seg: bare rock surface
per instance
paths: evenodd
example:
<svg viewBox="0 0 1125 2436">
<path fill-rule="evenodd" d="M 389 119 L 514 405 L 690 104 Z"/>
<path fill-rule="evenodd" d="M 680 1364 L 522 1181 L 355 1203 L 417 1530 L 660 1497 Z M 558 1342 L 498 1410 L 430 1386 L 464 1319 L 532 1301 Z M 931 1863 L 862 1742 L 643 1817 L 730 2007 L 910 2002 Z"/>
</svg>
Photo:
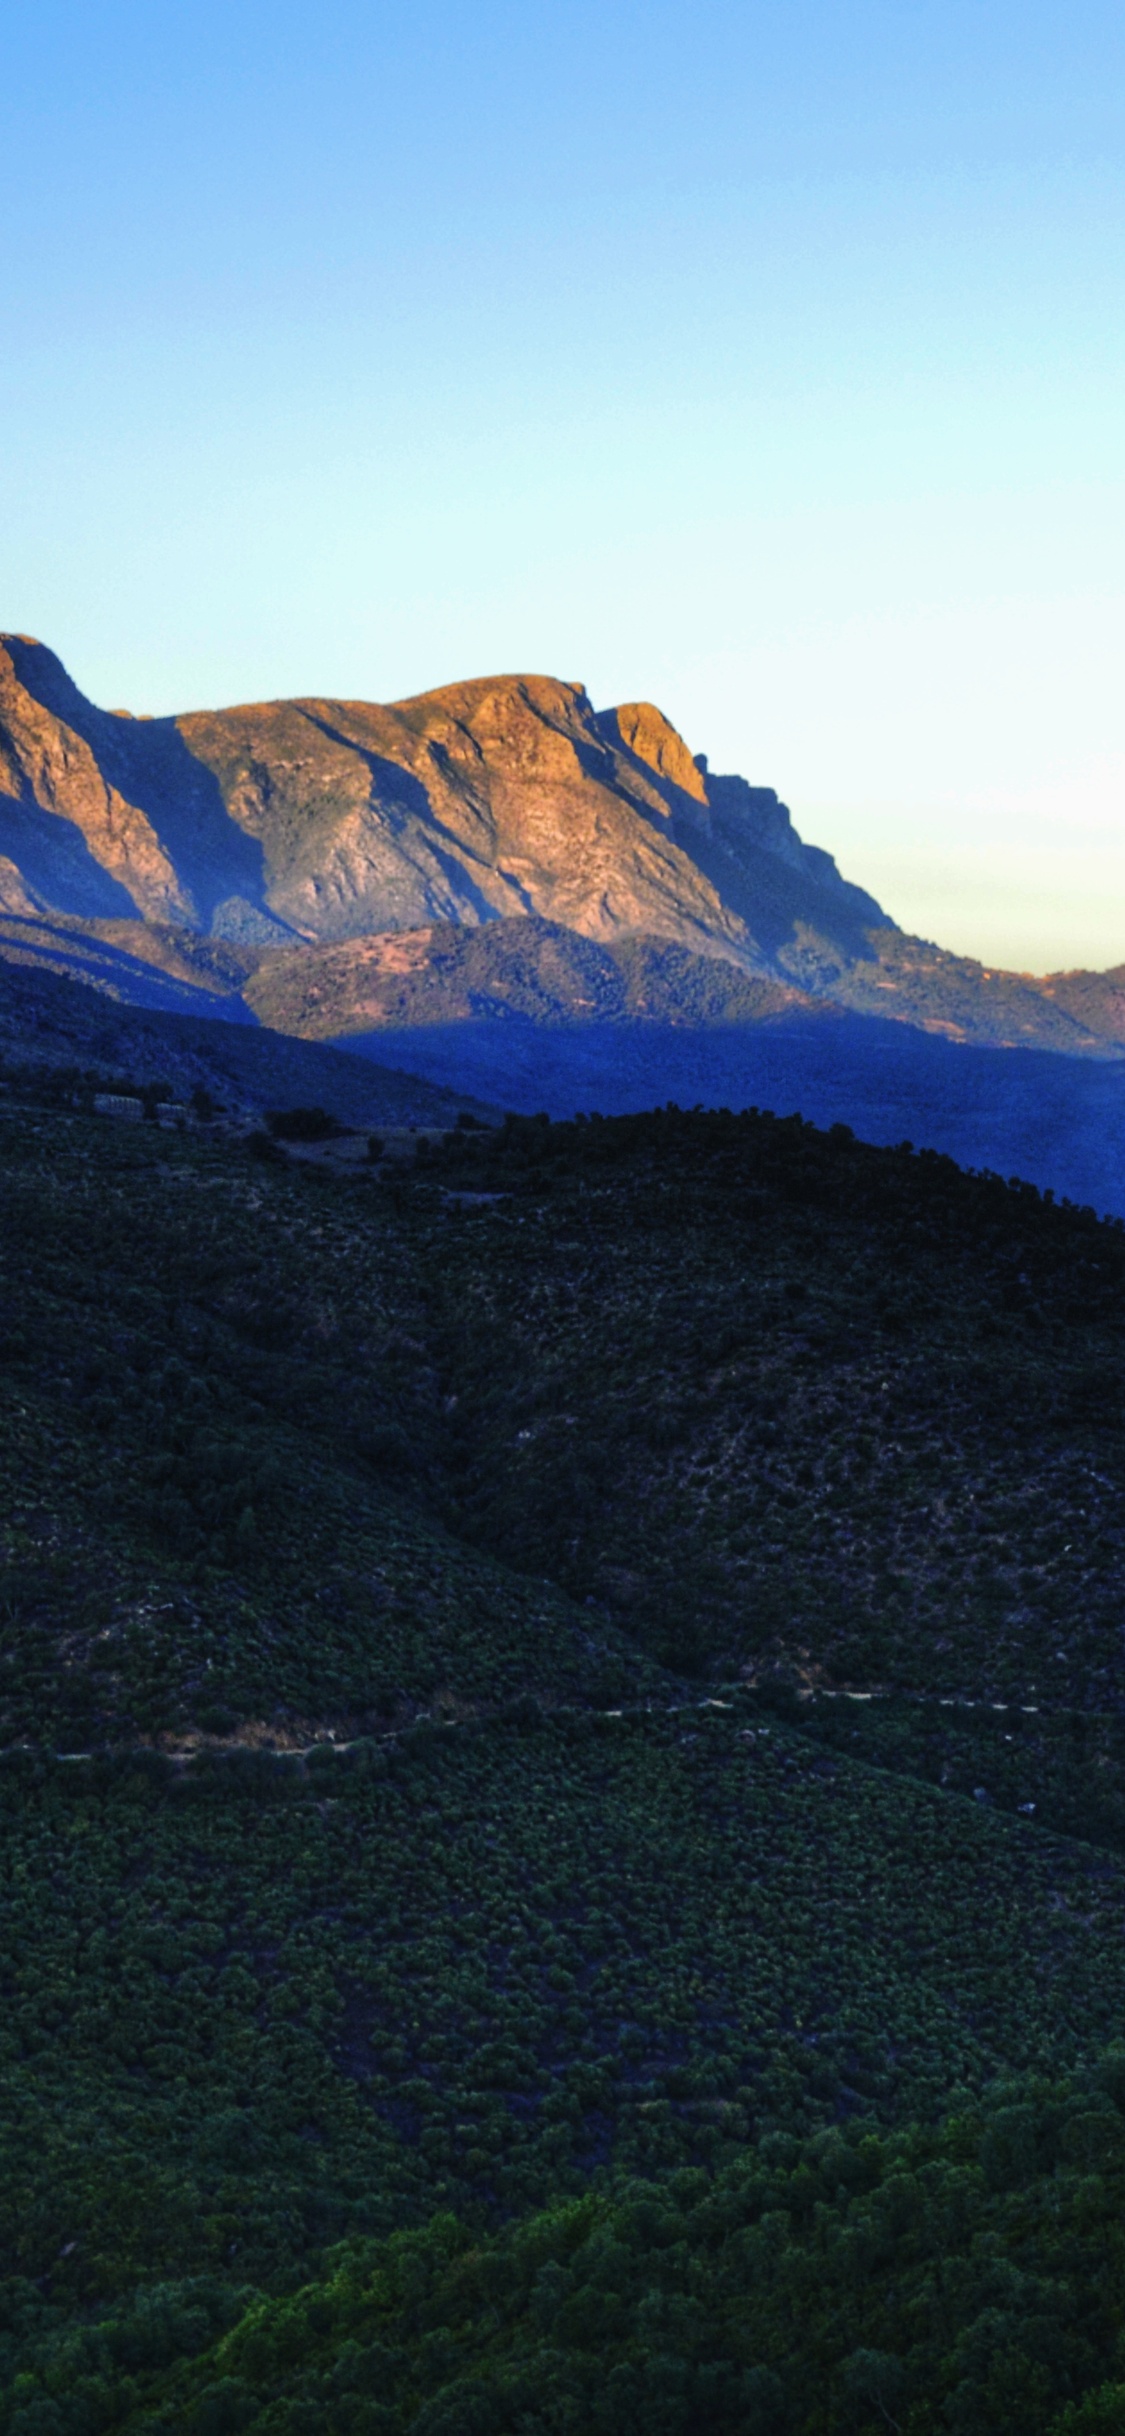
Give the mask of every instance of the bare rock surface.
<svg viewBox="0 0 1125 2436">
<path fill-rule="evenodd" d="M 842 878 L 829 854 L 803 841 L 775 791 L 709 770 L 654 703 L 638 701 L 597 712 L 582 685 L 536 674 L 480 678 L 389 704 L 312 697 L 150 719 L 95 707 L 41 642 L 0 636 L 0 959 L 68 975 L 126 1003 L 206 1011 L 316 1039 L 497 1018 L 546 1023 L 756 1024 L 836 1010 L 903 1023 L 961 1046 L 1038 1049 L 1115 1061 L 1125 1055 L 1125 971 L 1036 977 L 1000 972 L 903 933 L 866 892 Z"/>
<path fill-rule="evenodd" d="M 390 705 L 306 698 L 149 721 L 96 710 L 42 644 L 8 636 L 0 647 L 0 892 L 7 910 L 166 922 L 243 941 L 327 941 L 532 914 L 602 942 L 644 931 L 757 970 L 768 969 L 798 920 L 824 932 L 842 954 L 855 954 L 867 926 L 886 924 L 876 901 L 842 881 L 829 857 L 803 846 L 773 791 L 710 778 L 657 708 L 639 703 L 598 716 L 581 686 L 534 675 L 482 679 Z"/>
</svg>

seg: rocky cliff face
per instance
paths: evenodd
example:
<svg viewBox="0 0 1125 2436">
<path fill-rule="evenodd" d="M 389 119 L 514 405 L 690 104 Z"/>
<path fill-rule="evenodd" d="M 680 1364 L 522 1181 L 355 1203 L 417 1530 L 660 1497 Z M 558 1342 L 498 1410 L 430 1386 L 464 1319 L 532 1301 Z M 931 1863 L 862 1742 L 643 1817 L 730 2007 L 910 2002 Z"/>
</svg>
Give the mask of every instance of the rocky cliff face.
<svg viewBox="0 0 1125 2436">
<path fill-rule="evenodd" d="M 217 1014 L 319 1039 L 517 1015 L 533 1023 L 744 1025 L 839 1009 L 903 1022 L 955 1042 L 1116 1058 L 1125 1056 L 1125 971 L 1032 978 L 993 971 L 901 933 L 869 895 L 841 878 L 831 857 L 801 840 L 776 793 L 711 771 L 650 702 L 595 712 L 582 686 L 534 675 L 481 679 L 389 705 L 310 698 L 150 720 L 95 708 L 41 643 L 0 637 L 0 962 L 34 964 L 150 1007 L 205 1003 Z"/>
<path fill-rule="evenodd" d="M 0 648 L 0 912 L 154 921 L 245 943 L 332 942 L 450 923 L 472 926 L 503 916 L 534 915 L 602 943 L 644 932 L 757 971 L 773 970 L 804 926 L 847 959 L 862 951 L 865 930 L 887 924 L 876 901 L 842 881 L 829 857 L 803 845 L 774 792 L 710 774 L 654 706 L 638 703 L 597 715 L 581 686 L 530 675 L 479 680 L 390 705 L 308 699 L 142 722 L 94 708 L 42 644 L 7 636 Z"/>
</svg>

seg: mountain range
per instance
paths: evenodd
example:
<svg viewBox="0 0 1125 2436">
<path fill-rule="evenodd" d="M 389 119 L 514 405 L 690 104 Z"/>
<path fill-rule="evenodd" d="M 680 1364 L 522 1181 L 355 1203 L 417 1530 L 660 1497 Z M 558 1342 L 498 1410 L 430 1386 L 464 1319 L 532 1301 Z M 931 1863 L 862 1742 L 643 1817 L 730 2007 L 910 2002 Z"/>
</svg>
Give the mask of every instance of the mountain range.
<svg viewBox="0 0 1125 2436">
<path fill-rule="evenodd" d="M 672 1095 L 743 1106 L 763 1096 L 855 1122 L 876 1140 L 915 1130 L 969 1161 L 1006 1163 L 1117 1208 L 1125 1199 L 1125 971 L 1032 977 L 988 968 L 905 933 L 871 895 L 841 876 L 831 856 L 802 840 L 774 790 L 712 771 L 651 703 L 596 710 L 582 685 L 531 675 L 478 679 L 387 705 L 312 697 L 155 719 L 95 708 L 44 644 L 11 634 L 0 641 L 0 962 L 47 970 L 139 1008 L 210 1017 L 357 1051 L 450 1089 L 514 1107 L 639 1106 Z M 1043 1154 L 1035 1117 L 1044 1097 L 1070 1111 Z"/>
<path fill-rule="evenodd" d="M 777 797 L 709 774 L 653 710 L 592 711 L 580 689 L 514 678 L 383 710 L 308 703 L 167 722 L 94 711 L 36 645 L 5 658 L 0 1192 L 0 2436 L 696 2436 L 1108 2436 L 1125 2428 L 1118 2231 L 1125 2200 L 1125 1229 L 1083 1204 L 1125 1205 L 1125 1081 L 1113 975 L 1032 984 L 912 941 L 798 837 Z"/>
</svg>

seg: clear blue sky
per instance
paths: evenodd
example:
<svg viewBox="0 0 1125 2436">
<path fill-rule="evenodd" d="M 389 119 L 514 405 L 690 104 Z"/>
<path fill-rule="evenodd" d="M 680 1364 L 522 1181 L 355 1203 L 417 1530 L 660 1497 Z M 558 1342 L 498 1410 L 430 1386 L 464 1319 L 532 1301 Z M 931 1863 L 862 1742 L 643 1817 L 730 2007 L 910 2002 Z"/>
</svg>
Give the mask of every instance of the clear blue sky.
<svg viewBox="0 0 1125 2436">
<path fill-rule="evenodd" d="M 42 635 L 102 702 L 156 711 L 301 691 L 390 698 L 459 676 L 530 666 L 585 681 L 597 702 L 653 696 L 715 764 L 779 786 L 803 828 L 912 927 L 988 958 L 1032 967 L 1125 960 L 1125 15 L 1119 5 L 855 0 L 657 0 L 557 6 L 269 0 L 44 0 L 4 16 L 0 97 L 0 623 Z"/>
</svg>

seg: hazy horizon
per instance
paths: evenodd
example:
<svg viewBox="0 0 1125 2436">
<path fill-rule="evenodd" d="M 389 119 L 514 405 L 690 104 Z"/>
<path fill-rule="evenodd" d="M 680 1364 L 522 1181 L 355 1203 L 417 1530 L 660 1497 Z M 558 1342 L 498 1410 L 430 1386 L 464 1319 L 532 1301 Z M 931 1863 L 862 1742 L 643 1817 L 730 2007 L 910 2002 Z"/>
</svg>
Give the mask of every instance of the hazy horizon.
<svg viewBox="0 0 1125 2436">
<path fill-rule="evenodd" d="M 513 666 L 581 678 L 597 702 L 652 697 L 713 765 L 778 788 L 799 826 L 907 928 L 994 963 L 1034 972 L 1125 960 L 1122 165 L 1123 22 L 1108 6 L 764 5 L 563 6 L 533 21 L 509 4 L 427 0 L 411 12 L 327 0 L 313 40 L 295 7 L 196 0 L 158 18 L 125 0 L 89 16 L 50 0 L 9 26 L 0 154 L 7 231 L 0 399 L 0 621 L 46 640 L 93 699 L 146 712 L 310 692 L 388 699 Z"/>
</svg>

